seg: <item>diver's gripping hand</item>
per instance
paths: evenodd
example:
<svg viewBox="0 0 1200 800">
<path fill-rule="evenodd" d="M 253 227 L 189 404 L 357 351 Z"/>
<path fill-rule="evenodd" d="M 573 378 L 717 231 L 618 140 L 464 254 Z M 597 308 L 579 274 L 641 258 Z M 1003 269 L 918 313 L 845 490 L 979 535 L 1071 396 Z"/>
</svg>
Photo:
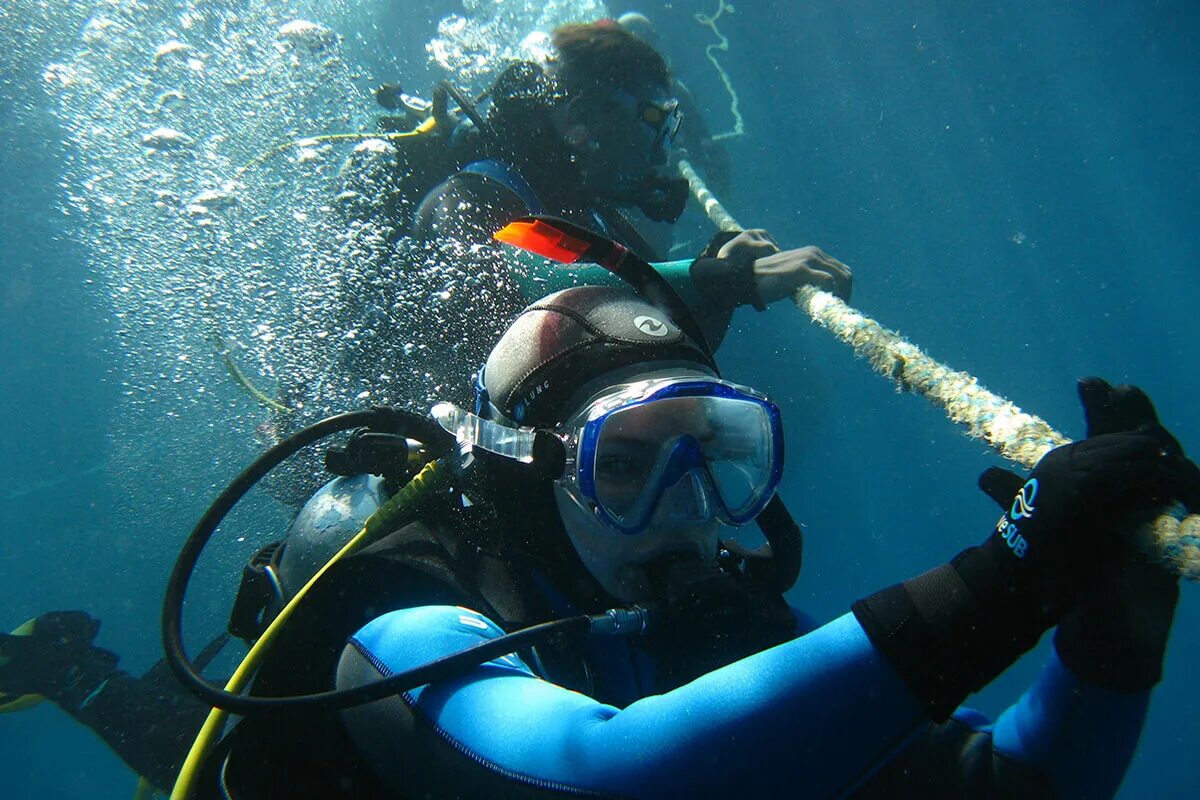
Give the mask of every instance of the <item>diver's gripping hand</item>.
<svg viewBox="0 0 1200 800">
<path fill-rule="evenodd" d="M 1055 633 L 1055 648 L 1064 664 L 1083 680 L 1115 691 L 1132 692 L 1148 690 L 1160 680 L 1166 645 L 1179 593 L 1177 577 L 1161 564 L 1152 563 L 1133 545 L 1138 527 L 1152 511 L 1173 500 L 1197 510 L 1197 471 L 1172 436 L 1162 428 L 1150 399 L 1139 389 L 1129 386 L 1113 387 L 1099 378 L 1081 380 L 1079 390 L 1086 414 L 1088 441 L 1130 440 L 1145 437 L 1159 446 L 1155 467 L 1137 480 L 1162 481 L 1144 492 L 1123 510 L 1119 497 L 1105 497 L 1101 501 L 1118 504 L 1107 520 L 1088 520 L 1090 513 L 1104 513 L 1102 505 L 1074 513 L 1076 522 L 1098 532 L 1094 548 L 1070 546 L 1064 557 L 1079 559 L 1073 566 L 1084 583 L 1061 600 L 1070 604 Z M 980 488 L 1007 511 L 997 530 L 1013 525 L 1011 504 L 1019 503 L 1027 481 L 1009 471 L 993 468 L 981 475 Z M 1137 485 L 1125 485 L 1123 491 L 1137 493 Z M 1083 462 L 1096 457 L 1085 452 Z"/>
<path fill-rule="evenodd" d="M 1129 386 L 1113 387 L 1097 377 L 1080 380 L 1078 387 L 1087 423 L 1087 439 L 1053 449 L 1042 458 L 1026 481 L 996 467 L 983 472 L 979 487 L 1006 510 L 985 546 L 993 550 L 997 565 L 1017 581 L 1059 585 L 1069 595 L 1100 566 L 1125 557 L 1133 531 L 1175 500 L 1193 508 L 1200 508 L 1200 472 L 1185 456 L 1177 440 L 1161 425 L 1150 399 L 1139 389 Z"/>
<path fill-rule="evenodd" d="M 57 611 L 44 614 L 36 618 L 32 632 L 27 635 L 0 634 L 0 691 L 10 695 L 38 694 L 72 707 L 78 707 L 115 670 L 118 658 L 113 652 L 92 646 L 100 627 L 100 621 L 82 611 Z"/>
<path fill-rule="evenodd" d="M 927 706 L 932 719 L 945 719 L 967 695 L 988 683 L 1027 650 L 1076 603 L 1086 582 L 1108 565 L 1119 562 L 1128 548 L 1121 534 L 1174 500 L 1200 509 L 1200 471 L 1184 457 L 1178 442 L 1160 425 L 1149 398 L 1132 387 L 1113 388 L 1098 379 L 1085 379 L 1079 385 L 1090 437 L 1050 451 L 1024 481 L 1000 470 L 988 470 L 980 480 L 985 492 L 1003 502 L 1006 512 L 982 545 L 960 552 L 950 563 L 857 602 L 852 609 L 869 637 Z"/>
</svg>

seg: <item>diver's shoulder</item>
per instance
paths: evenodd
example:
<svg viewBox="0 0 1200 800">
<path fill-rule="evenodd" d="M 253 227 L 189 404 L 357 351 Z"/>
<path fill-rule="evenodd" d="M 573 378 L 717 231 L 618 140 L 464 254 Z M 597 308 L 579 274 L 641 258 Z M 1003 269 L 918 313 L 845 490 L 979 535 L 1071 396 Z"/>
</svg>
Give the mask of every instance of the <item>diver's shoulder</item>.
<svg viewBox="0 0 1200 800">
<path fill-rule="evenodd" d="M 414 668 L 488 640 L 499 638 L 505 633 L 496 623 L 483 614 L 463 606 L 445 605 L 428 605 L 394 610 L 373 619 L 350 637 L 350 644 L 373 661 L 383 666 L 392 674 Z"/>
</svg>

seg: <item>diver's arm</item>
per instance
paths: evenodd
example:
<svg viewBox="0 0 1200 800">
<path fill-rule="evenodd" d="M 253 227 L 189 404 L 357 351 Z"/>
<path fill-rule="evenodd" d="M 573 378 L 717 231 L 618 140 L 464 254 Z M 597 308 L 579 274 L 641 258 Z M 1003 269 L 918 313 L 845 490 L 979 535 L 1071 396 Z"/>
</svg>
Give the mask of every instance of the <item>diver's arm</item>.
<svg viewBox="0 0 1200 800">
<path fill-rule="evenodd" d="M 139 679 L 117 668 L 117 655 L 93 644 L 101 622 L 82 611 L 56 611 L 40 615 L 26 635 L 0 634 L 0 690 L 7 695 L 40 695 L 50 700 L 76 720 L 94 731 L 127 765 L 159 787 L 169 787 L 209 709 L 185 690 L 162 662 Z M 198 662 L 211 660 L 219 646 L 215 641 L 197 658 Z"/>
<path fill-rule="evenodd" d="M 713 350 L 717 349 L 726 332 L 734 310 L 744 304 L 765 310 L 765 304 L 790 297 L 800 285 L 813 284 L 849 299 L 851 278 L 849 269 L 813 246 L 781 252 L 772 240 L 767 248 L 763 231 L 754 230 L 719 236 L 699 258 L 655 263 L 654 268 L 674 287 L 696 316 Z M 417 240 L 453 239 L 472 244 L 493 244 L 493 234 L 511 221 L 531 213 L 523 200 L 512 190 L 479 174 L 456 174 L 430 192 L 417 209 L 412 233 Z M 622 280 L 600 266 L 588 265 L 565 267 L 528 253 L 505 250 L 505 264 L 529 303 L 555 291 L 581 285 L 623 285 Z"/>
<path fill-rule="evenodd" d="M 629 797 L 776 797 L 783 790 L 803 784 L 807 797 L 835 797 L 846 793 L 901 747 L 923 720 L 921 704 L 874 648 L 852 616 L 847 615 L 807 635 L 725 666 L 677 689 L 618 709 L 538 678 L 515 655 L 493 661 L 462 677 L 343 713 L 354 740 L 383 777 L 403 789 L 438 796 L 520 796 L 519 790 L 539 787 Z M 339 665 L 338 686 L 342 688 L 378 679 L 500 635 L 500 629 L 480 615 L 455 607 L 425 607 L 390 613 L 369 624 L 353 638 Z"/>
<path fill-rule="evenodd" d="M 473 792 L 504 797 L 517 786 L 539 785 L 630 797 L 717 796 L 771 797 L 801 781 L 809 797 L 835 797 L 853 789 L 855 799 L 936 796 L 971 798 L 1099 798 L 1112 796 L 1129 764 L 1146 710 L 1148 692 L 1120 693 L 1081 681 L 1055 656 L 1032 688 L 991 727 L 982 716 L 961 708 L 942 724 L 927 724 L 915 697 L 898 682 L 849 615 L 796 640 L 722 668 L 667 694 L 646 698 L 620 710 L 541 680 L 516 656 L 491 662 L 463 678 L 347 713 L 350 732 L 384 778 L 410 790 L 412 775 L 428 775 L 450 795 L 464 787 L 445 785 L 446 775 L 459 775 Z M 359 685 L 456 651 L 501 633 L 489 620 L 460 608 L 427 607 L 388 614 L 361 630 L 343 656 L 338 686 Z"/>
<path fill-rule="evenodd" d="M 718 348 L 727 330 L 734 311 L 740 306 L 751 306 L 759 310 L 766 309 L 757 289 L 756 261 L 752 258 L 724 258 L 713 255 L 651 264 L 678 293 L 695 316 L 713 350 Z M 511 251 L 506 254 L 507 262 L 528 302 L 532 302 L 552 292 L 581 285 L 626 285 L 616 275 L 597 265 L 561 265 L 526 252 Z"/>
<path fill-rule="evenodd" d="M 994 725 L 993 744 L 997 760 L 996 785 L 1015 769 L 1046 774 L 1058 797 L 1107 797 L 1115 793 L 1132 756 L 1143 723 L 1149 690 L 1157 681 L 1177 595 L 1176 579 L 1160 565 L 1146 563 L 1133 554 L 1129 522 L 1150 518 L 1173 497 L 1191 508 L 1200 507 L 1200 470 L 1183 456 L 1182 448 L 1161 425 L 1148 398 L 1134 387 L 1114 387 L 1093 377 L 1078 383 L 1089 432 L 1087 439 L 1049 451 L 1026 479 L 993 467 L 980 478 L 980 486 L 1006 509 L 991 536 L 980 546 L 965 550 L 945 565 L 856 602 L 854 612 L 867 634 L 924 704 L 930 718 L 943 724 L 966 695 L 983 687 L 1037 641 L 1044 630 L 1057 625 L 1054 656 L 1037 683 Z M 962 775 L 982 766 L 977 758 L 974 764 L 959 760 Z"/>
<path fill-rule="evenodd" d="M 931 724 L 852 796 L 857 800 L 928 796 L 980 800 L 1005 798 L 1071 800 L 1098 800 L 1114 796 L 1132 758 L 1145 715 L 1149 691 L 1125 693 L 1090 684 L 1073 674 L 1055 653 L 1033 686 L 993 724 L 978 712 L 960 708 L 946 722 Z"/>
<path fill-rule="evenodd" d="M 493 234 L 513 220 L 531 213 L 523 201 L 511 190 L 497 182 L 475 174 L 459 174 L 451 177 L 428 194 L 416 212 L 413 234 L 416 239 L 426 241 L 446 237 L 474 244 L 494 244 Z M 751 264 L 734 264 L 715 258 L 700 258 L 657 263 L 653 266 L 672 284 L 697 315 L 704 319 L 716 317 L 722 332 L 734 308 L 743 304 L 756 304 Z M 604 268 L 593 265 L 564 266 L 527 252 L 504 247 L 504 259 L 528 303 L 556 291 L 582 285 L 624 285 L 623 281 Z"/>
<path fill-rule="evenodd" d="M 994 727 L 995 750 L 1009 763 L 1044 771 L 1062 798 L 1102 798 L 1114 795 L 1131 760 L 1142 728 L 1151 690 L 1161 679 L 1165 652 L 1179 595 L 1178 577 L 1127 545 L 1113 562 L 1092 565 L 1085 587 L 1054 632 L 1054 655 L 1037 682 L 1021 700 L 1002 715 Z M 1089 403 L 1088 434 L 1157 423 L 1146 397 L 1130 386 L 1114 389 L 1101 382 L 1090 388 L 1102 401 Z M 1004 509 L 1026 481 L 1018 475 L 991 468 L 980 481 L 981 488 Z M 1133 530 L 1123 535 L 1132 540 Z"/>
<path fill-rule="evenodd" d="M 1116 791 L 1132 759 L 1141 732 L 1152 688 L 1161 680 L 1163 659 L 1178 597 L 1178 578 L 1160 566 L 1130 553 L 1128 559 L 1101 573 L 1055 630 L 1053 657 L 1032 689 L 998 719 L 994 729 L 995 749 L 1025 764 L 1047 771 L 1062 798 L 1110 798 Z"/>
<path fill-rule="evenodd" d="M 714 351 L 720 346 L 735 309 L 746 305 L 762 311 L 768 304 L 792 297 L 801 286 L 811 285 L 833 293 L 845 301 L 849 300 L 852 283 L 851 269 L 814 246 L 781 251 L 763 230 L 749 230 L 717 237 L 698 258 L 657 263 L 652 265 L 676 290 L 695 315 Z M 584 283 L 620 284 L 620 280 L 597 265 L 563 268 L 543 260 L 526 257 L 521 259 L 527 282 L 532 284 L 530 301 L 546 292 Z"/>
<path fill-rule="evenodd" d="M 718 235 L 698 258 L 655 263 L 654 268 L 673 286 L 697 318 L 713 351 L 720 345 L 735 309 L 746 304 L 764 311 L 766 304 L 790 297 L 799 286 L 810 284 L 831 291 L 848 302 L 852 278 L 849 268 L 814 247 L 782 251 L 764 230 L 751 230 Z M 452 239 L 473 244 L 493 244 L 493 234 L 511 221 L 531 213 L 523 200 L 512 190 L 498 182 L 474 173 L 458 173 L 431 191 L 416 212 L 413 234 L 418 240 Z M 526 252 L 504 249 L 504 263 L 528 303 L 550 293 L 580 285 L 623 285 L 623 281 L 604 268 L 593 265 L 563 266 Z"/>
<path fill-rule="evenodd" d="M 961 798 L 965 800 L 1061 800 L 1045 771 L 1015 760 L 994 746 L 990 720 L 977 712 L 964 708 L 957 711 L 944 723 L 927 725 L 899 754 L 850 795 L 851 800 L 896 800 L 900 798 Z"/>
<path fill-rule="evenodd" d="M 187 691 L 168 671 L 152 671 L 139 679 L 122 671 L 113 672 L 91 700 L 76 706 L 60 705 L 64 711 L 92 730 L 132 769 L 159 789 L 170 789 L 210 709 Z"/>
<path fill-rule="evenodd" d="M 994 751 L 1009 763 L 1044 772 L 1061 799 L 1096 799 L 1114 796 L 1131 762 L 1142 728 L 1149 701 L 1149 691 L 1119 692 L 1081 680 L 1056 656 L 1051 658 L 1036 683 L 996 721 L 992 732 Z"/>
</svg>

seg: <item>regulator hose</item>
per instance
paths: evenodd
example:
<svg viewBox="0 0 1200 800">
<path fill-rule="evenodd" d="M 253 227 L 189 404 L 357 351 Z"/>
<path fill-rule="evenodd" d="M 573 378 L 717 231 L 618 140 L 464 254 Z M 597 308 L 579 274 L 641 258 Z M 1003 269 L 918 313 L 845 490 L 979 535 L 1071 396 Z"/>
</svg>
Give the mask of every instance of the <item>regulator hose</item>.
<svg viewBox="0 0 1200 800">
<path fill-rule="evenodd" d="M 221 521 L 255 484 L 280 463 L 304 447 L 339 432 L 365 427 L 384 432 L 402 434 L 425 443 L 434 452 L 443 452 L 456 444 L 453 438 L 427 417 L 398 409 L 380 407 L 364 411 L 350 412 L 321 420 L 273 446 L 260 456 L 221 493 L 201 518 L 182 547 L 167 585 L 162 616 L 163 643 L 167 661 L 173 673 L 190 691 L 211 705 L 241 714 L 287 706 L 289 698 L 254 698 L 226 692 L 218 685 L 204 678 L 184 650 L 182 629 L 182 610 L 187 588 L 200 556 Z M 292 705 L 313 705 L 325 708 L 336 707 L 337 700 L 322 695 L 320 700 L 298 701 Z"/>
</svg>

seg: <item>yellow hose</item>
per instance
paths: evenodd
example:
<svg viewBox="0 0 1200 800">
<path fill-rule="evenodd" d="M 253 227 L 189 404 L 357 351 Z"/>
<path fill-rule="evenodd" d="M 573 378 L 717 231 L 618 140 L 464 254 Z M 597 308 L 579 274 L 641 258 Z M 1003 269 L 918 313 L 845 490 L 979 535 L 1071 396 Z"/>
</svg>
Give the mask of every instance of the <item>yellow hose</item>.
<svg viewBox="0 0 1200 800">
<path fill-rule="evenodd" d="M 254 644 L 226 684 L 225 691 L 238 694 L 246 688 L 266 653 L 301 601 L 322 576 L 338 561 L 373 542 L 403 522 L 402 515 L 411 514 L 419 500 L 438 492 L 449 484 L 447 470 L 439 460 L 428 464 L 407 484 L 372 515 L 361 530 L 318 571 L 289 601 Z M 214 708 L 203 725 L 181 769 L 170 798 L 174 800 L 186 800 L 211 748 L 219 739 L 230 712 Z"/>
<path fill-rule="evenodd" d="M 1011 402 L 987 390 L 971 374 L 949 369 L 900 335 L 854 309 L 829 293 L 807 286 L 797 290 L 794 300 L 816 323 L 853 348 L 855 354 L 868 360 L 878 372 L 896 381 L 899 388 L 922 395 L 946 411 L 951 420 L 966 428 L 967 435 L 983 440 L 1004 457 L 1030 470 L 1049 449 L 1071 442 L 1041 418 L 1024 412 Z M 1145 553 L 1188 581 L 1200 581 L 1200 515 L 1171 514 L 1164 514 L 1137 533 L 1137 542 Z M 709 190 L 691 164 L 684 160 L 679 163 L 680 174 L 688 180 L 693 193 L 712 223 L 723 232 L 743 229 Z"/>
<path fill-rule="evenodd" d="M 369 133 L 358 132 L 318 135 L 286 142 L 264 151 L 237 170 L 238 177 L 251 168 L 266 162 L 275 156 L 292 148 L 309 144 L 340 141 L 363 141 L 375 139 L 393 141 L 426 134 L 432 131 L 436 126 L 436 119 L 431 116 L 411 131 L 394 133 L 373 132 Z"/>
</svg>

